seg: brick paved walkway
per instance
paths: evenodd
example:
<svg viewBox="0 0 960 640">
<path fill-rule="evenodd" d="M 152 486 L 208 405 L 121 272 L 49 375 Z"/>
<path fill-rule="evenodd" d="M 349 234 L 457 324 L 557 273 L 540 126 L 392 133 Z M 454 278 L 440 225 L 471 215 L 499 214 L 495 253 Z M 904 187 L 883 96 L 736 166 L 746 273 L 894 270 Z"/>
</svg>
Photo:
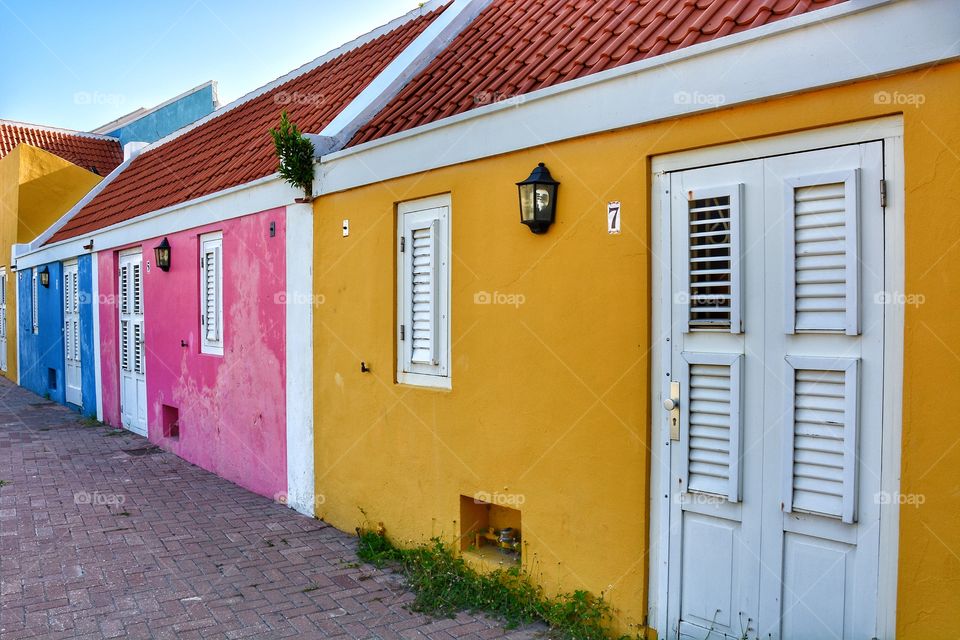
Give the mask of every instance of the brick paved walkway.
<svg viewBox="0 0 960 640">
<path fill-rule="evenodd" d="M 146 450 L 150 443 L 138 436 L 98 426 L 84 426 L 72 412 L 0 379 L 0 479 L 6 483 L 0 490 L 0 640 L 27 638 L 422 638 L 441 639 L 531 638 L 533 630 L 507 632 L 484 617 L 462 614 L 455 619 L 433 620 L 404 609 L 412 599 L 396 576 L 357 563 L 354 538 L 214 476 L 166 452 Z"/>
</svg>

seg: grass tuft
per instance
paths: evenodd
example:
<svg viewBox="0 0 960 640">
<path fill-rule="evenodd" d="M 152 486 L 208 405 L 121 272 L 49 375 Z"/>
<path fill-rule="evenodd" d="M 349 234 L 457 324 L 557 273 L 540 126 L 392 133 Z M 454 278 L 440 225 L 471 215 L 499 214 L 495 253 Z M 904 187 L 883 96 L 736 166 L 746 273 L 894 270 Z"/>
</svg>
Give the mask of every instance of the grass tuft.
<svg viewBox="0 0 960 640">
<path fill-rule="evenodd" d="M 585 591 L 577 591 L 550 597 L 517 566 L 484 573 L 473 569 L 447 545 L 437 538 L 425 544 L 408 549 L 397 548 L 387 537 L 381 527 L 375 531 L 358 528 L 359 543 L 357 553 L 361 560 L 379 568 L 392 568 L 402 573 L 415 594 L 412 610 L 436 616 L 453 617 L 459 611 L 482 612 L 500 618 L 510 628 L 542 620 L 550 626 L 552 636 L 564 640 L 608 640 L 611 636 L 612 610 L 602 595 L 596 596 Z"/>
</svg>

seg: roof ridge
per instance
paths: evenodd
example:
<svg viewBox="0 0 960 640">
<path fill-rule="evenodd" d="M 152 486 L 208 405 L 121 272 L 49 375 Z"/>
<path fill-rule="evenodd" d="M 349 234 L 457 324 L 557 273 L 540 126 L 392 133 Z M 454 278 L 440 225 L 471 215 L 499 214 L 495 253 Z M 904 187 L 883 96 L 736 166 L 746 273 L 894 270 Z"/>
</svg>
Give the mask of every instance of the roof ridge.
<svg viewBox="0 0 960 640">
<path fill-rule="evenodd" d="M 117 142 L 119 144 L 119 139 L 115 137 L 106 135 L 57 127 L 0 118 L 0 125 L 8 125 L 55 133 L 59 133 L 92 139 Z"/>
<path fill-rule="evenodd" d="M 439 7 L 448 4 L 453 0 L 431 0 L 421 4 L 416 8 L 331 50 L 312 60 L 220 107 L 206 116 L 175 131 L 143 148 L 139 155 L 142 155 L 176 139 L 218 117 L 301 76 L 306 74 L 327 63 L 403 26 L 412 20 L 427 15 Z"/>
</svg>

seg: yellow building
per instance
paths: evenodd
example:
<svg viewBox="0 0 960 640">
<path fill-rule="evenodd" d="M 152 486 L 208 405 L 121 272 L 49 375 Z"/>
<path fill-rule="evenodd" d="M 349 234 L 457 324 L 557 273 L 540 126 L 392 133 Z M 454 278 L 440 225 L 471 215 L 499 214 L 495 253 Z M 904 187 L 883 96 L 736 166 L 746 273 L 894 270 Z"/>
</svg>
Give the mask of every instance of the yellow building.
<svg viewBox="0 0 960 640">
<path fill-rule="evenodd" d="M 0 373 L 13 381 L 18 380 L 16 286 L 10 263 L 12 245 L 31 241 L 54 223 L 108 174 L 122 162 L 123 153 L 118 141 L 110 137 L 0 120 L 0 292 Z"/>
<path fill-rule="evenodd" d="M 606 3 L 588 3 L 562 22 L 532 11 L 513 32 L 513 3 L 494 2 L 342 150 L 320 159 L 315 206 L 314 398 L 317 514 L 347 531 L 369 519 L 405 545 L 440 536 L 481 566 L 514 562 L 476 534 L 511 526 L 519 537 L 523 567 L 550 589 L 603 592 L 617 610 L 619 628 L 667 637 L 950 638 L 960 611 L 960 453 L 952 396 L 960 383 L 957 276 L 960 271 L 960 119 L 960 30 L 949 2 L 911 0 L 811 7 L 723 37 L 706 35 L 710 16 L 661 15 L 658 29 L 638 17 L 636 32 L 600 28 L 611 14 Z M 556 182 L 554 223 L 541 235 L 520 224 L 517 183 L 542 161 Z M 551 37 L 579 19 L 597 25 L 574 49 L 551 48 Z M 660 35 L 645 49 L 640 32 Z"/>
</svg>

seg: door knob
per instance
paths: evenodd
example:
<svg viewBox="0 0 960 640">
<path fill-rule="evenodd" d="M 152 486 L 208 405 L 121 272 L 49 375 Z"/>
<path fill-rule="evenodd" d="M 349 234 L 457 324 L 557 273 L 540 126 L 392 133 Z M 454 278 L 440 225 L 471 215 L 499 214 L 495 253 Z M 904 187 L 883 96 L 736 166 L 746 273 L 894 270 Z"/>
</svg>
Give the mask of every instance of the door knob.
<svg viewBox="0 0 960 640">
<path fill-rule="evenodd" d="M 679 398 L 670 397 L 663 400 L 663 405 L 664 409 L 668 411 L 672 411 L 676 409 L 679 405 Z"/>
</svg>

